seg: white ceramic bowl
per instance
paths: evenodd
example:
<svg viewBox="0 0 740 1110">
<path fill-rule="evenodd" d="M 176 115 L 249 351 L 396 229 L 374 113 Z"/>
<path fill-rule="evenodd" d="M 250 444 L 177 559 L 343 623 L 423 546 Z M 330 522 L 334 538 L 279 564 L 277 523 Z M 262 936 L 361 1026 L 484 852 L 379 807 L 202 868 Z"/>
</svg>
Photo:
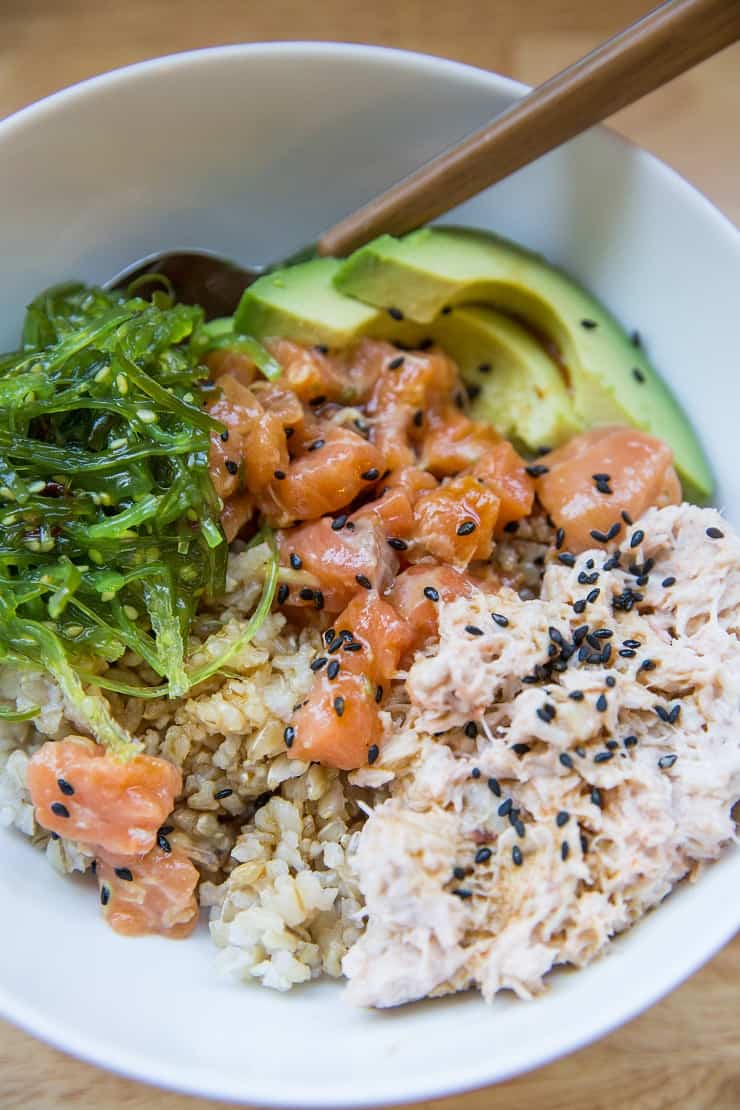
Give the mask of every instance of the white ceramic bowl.
<svg viewBox="0 0 740 1110">
<path fill-rule="evenodd" d="M 311 239 L 329 223 L 490 117 L 524 90 L 507 79 L 450 62 L 377 48 L 310 43 L 223 48 L 165 58 L 106 75 L 51 97 L 0 124 L 0 351 L 14 345 L 24 304 L 45 285 L 72 276 L 101 281 L 129 262 L 162 247 L 205 247 L 248 261 L 268 260 Z M 739 923 L 740 852 L 729 855 L 614 944 L 608 955 L 586 970 L 556 975 L 546 996 L 528 1005 L 503 995 L 490 1007 L 470 995 L 384 1013 L 356 1012 L 344 1002 L 340 985 L 322 982 L 285 996 L 217 979 L 207 930 L 190 942 L 121 939 L 103 926 L 90 887 L 59 878 L 23 838 L 0 833 L 0 1009 L 5 1016 L 67 1051 L 128 1075 L 201 1095 L 290 1107 L 353 1106 L 437 1096 L 503 1079 L 567 1053 L 634 1016 L 684 979 L 731 937 Z M 489 227 L 543 251 L 594 289 L 629 328 L 637 328 L 702 432 L 720 480 L 719 502 L 740 526 L 736 415 L 740 398 L 737 348 L 737 292 L 740 285 L 740 242 L 737 232 L 709 203 L 660 162 L 603 131 L 596 130 L 522 172 L 454 213 L 454 221 Z"/>
</svg>

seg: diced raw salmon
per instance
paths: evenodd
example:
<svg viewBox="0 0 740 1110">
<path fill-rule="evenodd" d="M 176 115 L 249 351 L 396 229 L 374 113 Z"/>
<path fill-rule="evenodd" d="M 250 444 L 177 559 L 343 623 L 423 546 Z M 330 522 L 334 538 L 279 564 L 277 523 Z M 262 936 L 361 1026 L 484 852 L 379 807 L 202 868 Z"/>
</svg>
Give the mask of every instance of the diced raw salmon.
<svg viewBox="0 0 740 1110">
<path fill-rule="evenodd" d="M 421 439 L 426 412 L 435 405 L 443 403 L 458 384 L 458 373 L 454 363 L 442 352 L 402 352 L 388 343 L 376 343 L 376 353 L 383 367 L 367 408 L 371 420 L 372 438 L 385 459 L 385 465 L 392 469 L 414 465 L 416 454 L 413 443 Z"/>
<path fill-rule="evenodd" d="M 331 354 L 320 347 L 306 348 L 290 340 L 278 339 L 267 342 L 271 351 L 283 367 L 281 383 L 291 389 L 305 403 L 315 402 L 320 398 L 324 400 L 352 406 L 363 403 L 369 396 L 380 369 L 372 341 L 362 340 L 343 354 Z"/>
<path fill-rule="evenodd" d="M 569 551 L 578 552 L 600 544 L 611 529 L 623 535 L 627 527 L 622 516 L 623 512 L 636 521 L 649 507 L 680 503 L 681 487 L 672 463 L 672 453 L 665 443 L 633 428 L 625 427 L 600 427 L 582 434 L 538 460 L 547 470 L 537 481 L 537 492 L 540 500 L 554 522 L 565 530 L 565 545 Z"/>
<path fill-rule="evenodd" d="M 360 435 L 347 428 L 335 425 L 324 425 L 317 436 L 283 469 L 284 479 L 274 479 L 269 486 L 270 502 L 263 500 L 260 506 L 282 526 L 297 520 L 313 520 L 326 514 L 341 510 L 368 486 L 368 473 L 382 470 L 382 459 L 377 449 Z"/>
<path fill-rule="evenodd" d="M 288 470 L 289 460 L 285 432 L 279 416 L 265 410 L 251 390 L 243 386 L 232 375 L 224 374 L 219 380 L 221 395 L 210 407 L 210 414 L 227 428 L 224 433 L 211 432 L 209 471 L 216 490 L 224 500 L 233 494 L 249 491 L 258 496 L 272 481 L 276 470 Z"/>
<path fill-rule="evenodd" d="M 183 787 L 180 772 L 166 760 L 148 755 L 138 755 L 126 762 L 119 761 L 88 738 L 72 736 L 60 741 L 48 741 L 30 758 L 28 770 L 28 785 L 38 821 L 41 826 L 65 837 L 121 854 L 144 854 L 154 846 L 158 830 L 173 807 L 174 800 Z"/>
<path fill-rule="evenodd" d="M 221 515 L 221 523 L 227 540 L 230 544 L 237 536 L 245 524 L 253 517 L 255 509 L 255 501 L 250 493 L 235 494 L 226 500 Z"/>
<path fill-rule="evenodd" d="M 295 730 L 295 737 L 288 753 L 292 757 L 346 770 L 355 769 L 367 763 L 369 749 L 374 745 L 379 746 L 382 731 L 375 696 L 375 687 L 366 676 L 344 670 L 332 682 L 323 675 L 316 680 L 308 701 L 294 716 L 292 726 Z"/>
<path fill-rule="evenodd" d="M 195 866 L 185 854 L 175 849 L 168 851 L 156 846 L 145 856 L 118 855 L 100 850 L 96 855 L 96 872 L 104 918 L 115 932 L 128 936 L 158 934 L 173 938 L 187 937 L 197 924 L 199 910 L 195 894 L 199 876 Z"/>
<path fill-rule="evenodd" d="M 422 646 L 438 632 L 439 603 L 452 601 L 461 596 L 469 596 L 471 589 L 470 579 L 449 566 L 430 564 L 420 564 L 409 568 L 397 577 L 387 599 L 411 627 L 413 639 L 411 646 L 414 650 Z"/>
<path fill-rule="evenodd" d="M 210 351 L 205 360 L 210 372 L 211 379 L 216 382 L 225 374 L 232 376 L 242 385 L 248 387 L 253 383 L 257 375 L 257 367 L 250 357 L 239 351 L 224 349 Z"/>
<path fill-rule="evenodd" d="M 532 511 L 535 490 L 534 481 L 525 469 L 526 463 L 507 440 L 501 439 L 485 452 L 473 468 L 471 472 L 476 479 L 481 478 L 487 487 L 495 493 L 500 501 L 495 534 L 499 534 L 508 523 L 528 516 Z"/>
<path fill-rule="evenodd" d="M 470 419 L 454 405 L 449 404 L 438 410 L 432 410 L 426 414 L 426 433 L 423 443 L 421 464 L 438 478 L 454 475 L 476 463 L 494 445 L 502 441 L 493 427 Z"/>
<path fill-rule="evenodd" d="M 471 475 L 462 475 L 444 481 L 438 488 L 420 497 L 415 506 L 415 524 L 412 548 L 409 553 L 410 561 L 418 562 L 429 555 L 462 571 L 471 561 L 488 558 L 492 551 L 492 539 L 499 508 L 499 500 L 494 492 Z"/>
<path fill-rule="evenodd" d="M 292 554 L 301 558 L 302 568 L 317 579 L 323 598 L 323 607 L 327 613 L 340 613 L 360 589 L 373 589 L 382 592 L 389 586 L 398 567 L 398 559 L 387 542 L 380 518 L 358 514 L 338 529 L 333 526 L 333 521 L 328 517 L 281 532 L 280 541 L 281 562 L 287 565 Z M 295 604 L 301 601 L 298 591 L 294 590 L 290 602 Z M 306 604 L 315 604 L 312 600 L 306 599 Z"/>
<path fill-rule="evenodd" d="M 389 603 L 381 599 L 375 591 L 361 591 L 335 622 L 334 639 L 326 645 L 325 657 L 330 661 L 317 673 L 308 701 L 294 715 L 291 725 L 289 754 L 296 758 L 316 761 L 346 770 L 361 766 L 367 762 L 369 749 L 379 744 L 382 732 L 378 712 L 387 685 L 412 639 L 412 629 Z M 331 678 L 330 664 L 339 665 L 338 673 Z"/>
</svg>

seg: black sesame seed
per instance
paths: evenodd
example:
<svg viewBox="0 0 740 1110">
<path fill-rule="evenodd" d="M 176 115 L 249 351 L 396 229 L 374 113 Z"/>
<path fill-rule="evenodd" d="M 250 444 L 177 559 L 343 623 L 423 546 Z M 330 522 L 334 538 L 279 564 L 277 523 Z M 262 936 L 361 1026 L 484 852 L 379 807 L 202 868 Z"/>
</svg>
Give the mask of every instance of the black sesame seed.
<svg viewBox="0 0 740 1110">
<path fill-rule="evenodd" d="M 562 827 L 568 822 L 570 818 L 570 814 L 566 811 L 560 810 L 555 818 L 557 827 Z"/>
<path fill-rule="evenodd" d="M 464 728 L 465 735 L 469 738 L 474 739 L 478 736 L 478 727 L 476 722 L 471 720 L 467 722 Z"/>
<path fill-rule="evenodd" d="M 347 522 L 348 518 L 347 514 L 341 514 L 332 521 L 331 527 L 333 531 L 337 531 L 341 530 L 345 526 Z"/>
<path fill-rule="evenodd" d="M 524 824 L 521 819 L 517 817 L 511 822 L 517 834 L 520 838 L 524 838 L 526 834 L 526 829 Z"/>
<path fill-rule="evenodd" d="M 133 875 L 130 869 L 125 867 L 114 868 L 116 876 L 124 881 L 130 882 L 133 881 Z"/>
<path fill-rule="evenodd" d="M 501 797 L 502 792 L 501 787 L 497 779 L 493 777 L 489 777 L 487 781 L 488 787 L 491 791 L 496 797 Z"/>
<path fill-rule="evenodd" d="M 57 802 L 53 802 L 50 807 L 51 812 L 57 816 L 63 818 L 69 818 L 69 811 L 63 803 Z"/>
<path fill-rule="evenodd" d="M 590 795 L 590 799 L 593 804 L 600 808 L 604 807 L 603 806 L 603 800 L 601 792 L 598 788 L 594 787 L 591 791 Z"/>
<path fill-rule="evenodd" d="M 435 602 L 439 602 L 439 593 L 435 588 L 431 586 L 426 586 L 423 591 L 424 596 L 429 600 Z"/>
<path fill-rule="evenodd" d="M 313 452 L 322 448 L 325 444 L 325 440 L 321 438 L 318 438 L 310 444 L 308 448 L 308 452 Z"/>
<path fill-rule="evenodd" d="M 504 614 L 498 613 L 492 613 L 491 615 L 493 620 L 498 626 L 503 627 L 507 627 L 509 624 L 509 620 Z"/>
<path fill-rule="evenodd" d="M 475 864 L 481 864 L 486 862 L 492 857 L 492 852 L 490 848 L 486 847 L 480 847 L 475 855 L 474 860 Z"/>
<path fill-rule="evenodd" d="M 380 471 L 376 467 L 372 467 L 366 471 L 361 474 L 361 479 L 368 481 L 374 481 L 379 478 Z"/>
<path fill-rule="evenodd" d="M 379 756 L 379 749 L 378 745 L 374 744 L 369 747 L 367 755 L 368 764 L 372 765 L 375 761 L 376 762 Z"/>
<path fill-rule="evenodd" d="M 277 601 L 280 606 L 285 603 L 289 596 L 289 588 L 287 584 L 283 583 L 279 587 L 277 593 Z"/>
<path fill-rule="evenodd" d="M 523 862 L 523 858 L 522 853 L 518 845 L 515 845 L 512 850 L 512 860 L 516 866 L 521 866 Z"/>
<path fill-rule="evenodd" d="M 583 691 L 579 690 L 572 690 L 568 695 L 569 699 L 576 701 L 581 701 L 584 699 L 584 695 Z"/>
<path fill-rule="evenodd" d="M 402 354 L 391 359 L 388 363 L 388 368 L 392 370 L 396 370 L 403 366 L 405 358 Z"/>
<path fill-rule="evenodd" d="M 559 762 L 565 767 L 569 769 L 573 769 L 573 761 L 570 755 L 566 752 L 561 752 L 559 755 Z"/>
<path fill-rule="evenodd" d="M 600 712 L 604 712 L 607 710 L 608 704 L 606 696 L 602 692 L 598 697 L 595 704 L 596 709 Z"/>
<path fill-rule="evenodd" d="M 587 330 L 591 330 L 597 328 L 597 322 L 589 318 L 585 318 L 580 321 L 582 327 Z"/>
<path fill-rule="evenodd" d="M 543 464 L 533 464 L 525 467 L 526 473 L 533 478 L 538 478 L 548 473 L 550 468 Z"/>
<path fill-rule="evenodd" d="M 573 640 L 575 645 L 579 645 L 588 633 L 588 625 L 584 624 L 576 628 L 573 633 Z"/>
<path fill-rule="evenodd" d="M 227 460 L 225 463 L 225 467 L 231 475 L 236 475 L 239 468 L 238 463 L 232 460 Z"/>
<path fill-rule="evenodd" d="M 512 751 L 519 756 L 523 756 L 527 754 L 531 749 L 529 744 L 524 743 L 515 743 L 511 748 Z"/>
<path fill-rule="evenodd" d="M 295 730 L 293 726 L 287 725 L 284 730 L 284 740 L 286 747 L 290 748 L 293 744 L 296 735 Z"/>
<path fill-rule="evenodd" d="M 608 535 L 600 530 L 594 529 L 589 532 L 591 536 L 597 543 L 604 543 L 608 542 Z"/>
<path fill-rule="evenodd" d="M 661 769 L 667 769 L 673 766 L 676 762 L 678 757 L 677 754 L 668 754 L 659 758 L 658 763 L 658 767 Z"/>
<path fill-rule="evenodd" d="M 345 705 L 345 699 L 341 696 L 335 696 L 333 703 L 334 710 L 337 716 L 341 718 L 343 716 Z"/>
<path fill-rule="evenodd" d="M 340 668 L 339 662 L 335 659 L 328 664 L 326 673 L 329 680 L 335 679 L 339 672 Z"/>
<path fill-rule="evenodd" d="M 346 652 L 355 653 L 363 650 L 363 645 L 358 641 L 348 641 L 350 642 L 345 642 L 343 650 Z"/>
<path fill-rule="evenodd" d="M 307 601 L 313 601 L 315 595 L 314 590 L 309 587 L 303 587 L 299 592 L 300 599 Z"/>
<path fill-rule="evenodd" d="M 668 723 L 669 719 L 669 712 L 664 706 L 660 705 L 654 705 L 654 710 L 657 715 L 663 723 Z"/>
<path fill-rule="evenodd" d="M 609 761 L 613 758 L 613 751 L 604 751 L 596 754 L 594 758 L 594 762 L 599 764 Z"/>
<path fill-rule="evenodd" d="M 641 641 L 636 639 L 624 639 L 623 643 L 625 647 L 633 649 L 639 648 L 641 645 Z"/>
<path fill-rule="evenodd" d="M 564 565 L 570 567 L 574 567 L 576 562 L 575 556 L 573 554 L 566 552 L 561 552 L 558 556 L 558 560 Z"/>
<path fill-rule="evenodd" d="M 633 735 L 625 737 L 623 742 L 626 749 L 637 745 L 638 741 L 637 737 Z"/>
<path fill-rule="evenodd" d="M 299 571 L 302 567 L 302 560 L 299 555 L 294 552 L 290 554 L 289 560 L 292 568 Z"/>
<path fill-rule="evenodd" d="M 565 530 L 561 527 L 557 529 L 555 539 L 555 546 L 557 550 L 561 549 L 565 539 Z"/>
<path fill-rule="evenodd" d="M 310 665 L 310 669 L 314 672 L 318 672 L 326 665 L 328 661 L 325 656 L 320 656 L 312 661 Z"/>
<path fill-rule="evenodd" d="M 399 321 L 403 320 L 404 318 L 403 312 L 397 307 L 388 307 L 387 310 L 389 316 L 393 319 Z"/>
<path fill-rule="evenodd" d="M 382 701 L 384 690 L 383 685 L 377 685 L 375 693 L 375 700 L 378 704 Z"/>
<path fill-rule="evenodd" d="M 637 671 L 650 671 L 655 669 L 657 665 L 654 660 L 646 657 L 641 663 Z"/>
<path fill-rule="evenodd" d="M 510 534 L 515 534 L 519 529 L 519 521 L 514 520 L 508 522 L 503 529 L 504 532 Z"/>
<path fill-rule="evenodd" d="M 719 528 L 715 527 L 710 527 L 706 529 L 706 534 L 709 538 L 714 539 L 720 539 L 724 538 L 724 534 Z"/>
<path fill-rule="evenodd" d="M 458 865 L 458 866 L 453 867 L 452 872 L 453 878 L 460 880 L 464 879 L 466 875 L 466 872 L 464 867 Z"/>
<path fill-rule="evenodd" d="M 678 704 L 673 706 L 668 716 L 668 723 L 672 725 L 676 723 L 680 714 L 681 706 Z"/>
<path fill-rule="evenodd" d="M 614 522 L 609 529 L 607 533 L 607 540 L 610 541 L 614 539 L 618 535 L 621 530 L 622 526 L 620 522 Z"/>
<path fill-rule="evenodd" d="M 579 599 L 573 603 L 573 609 L 575 613 L 580 615 L 585 611 L 586 605 L 586 599 Z"/>
<path fill-rule="evenodd" d="M 316 590 L 314 593 L 314 604 L 316 609 L 320 611 L 324 609 L 325 600 L 322 591 Z"/>
<path fill-rule="evenodd" d="M 619 746 L 616 740 L 610 739 L 612 740 L 607 741 L 605 747 L 611 751 L 617 750 Z"/>
<path fill-rule="evenodd" d="M 510 814 L 513 807 L 513 803 L 511 798 L 507 798 L 498 808 L 497 812 L 499 816 L 504 817 Z"/>
<path fill-rule="evenodd" d="M 629 542 L 629 546 L 633 549 L 639 546 L 643 542 L 644 538 L 644 531 L 638 528 L 632 535 Z"/>
<path fill-rule="evenodd" d="M 466 536 L 471 534 L 476 530 L 476 526 L 475 522 L 468 520 L 460 524 L 457 529 L 457 536 Z"/>
<path fill-rule="evenodd" d="M 474 767 L 471 772 L 471 778 L 478 780 L 481 776 L 481 771 L 479 767 Z"/>
<path fill-rule="evenodd" d="M 393 537 L 388 539 L 388 543 L 394 550 L 401 551 L 406 551 L 409 545 L 402 539 Z"/>
<path fill-rule="evenodd" d="M 669 576 L 662 580 L 662 587 L 667 588 L 671 588 L 675 583 L 677 579 L 673 576 Z"/>
<path fill-rule="evenodd" d="M 62 794 L 69 796 L 73 796 L 75 793 L 74 787 L 63 778 L 57 778 L 57 784 Z"/>
<path fill-rule="evenodd" d="M 582 853 L 586 855 L 589 849 L 589 844 L 588 840 L 584 834 L 580 834 L 580 842 Z"/>
<path fill-rule="evenodd" d="M 286 476 L 286 472 L 280 469 L 276 469 L 273 475 L 276 480 L 280 481 L 285 480 Z"/>
<path fill-rule="evenodd" d="M 102 885 L 100 891 L 100 901 L 103 906 L 107 906 L 109 902 L 110 898 L 110 889 L 106 885 Z"/>
<path fill-rule="evenodd" d="M 626 510 L 622 510 L 621 517 L 625 524 L 629 526 L 633 525 L 633 521 L 630 515 Z"/>
<path fill-rule="evenodd" d="M 590 604 L 594 603 L 598 598 L 600 594 L 600 588 L 593 588 L 586 596 L 586 601 Z"/>
<path fill-rule="evenodd" d="M 457 888 L 452 890 L 452 894 L 458 897 L 462 900 L 466 900 L 472 898 L 472 891 L 468 889 L 461 888 Z"/>
<path fill-rule="evenodd" d="M 612 675 L 608 675 L 605 680 L 607 687 L 613 688 L 616 684 L 616 678 Z"/>
<path fill-rule="evenodd" d="M 568 841 L 563 841 L 561 845 L 561 860 L 566 861 L 568 857 L 570 849 Z"/>
<path fill-rule="evenodd" d="M 172 849 L 169 841 L 165 835 L 160 831 L 157 837 L 157 844 L 160 849 L 167 854 L 171 853 Z"/>
<path fill-rule="evenodd" d="M 229 432 L 227 429 L 220 433 L 220 438 L 223 442 L 227 442 L 229 438 Z"/>
<path fill-rule="evenodd" d="M 233 790 L 230 788 L 224 788 L 214 793 L 214 799 L 221 800 L 230 796 L 233 794 Z"/>
<path fill-rule="evenodd" d="M 476 626 L 471 624 L 465 626 L 465 631 L 469 634 L 476 637 L 484 635 L 483 630 Z"/>
</svg>

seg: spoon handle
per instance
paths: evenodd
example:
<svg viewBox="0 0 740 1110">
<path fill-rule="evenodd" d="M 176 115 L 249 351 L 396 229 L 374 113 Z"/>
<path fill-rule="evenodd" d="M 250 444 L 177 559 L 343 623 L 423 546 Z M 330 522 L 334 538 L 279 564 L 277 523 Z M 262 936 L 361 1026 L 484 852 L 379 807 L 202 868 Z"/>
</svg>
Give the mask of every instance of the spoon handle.
<svg viewBox="0 0 740 1110">
<path fill-rule="evenodd" d="M 327 231 L 316 244 L 319 254 L 342 257 L 382 233 L 403 234 L 437 217 L 669 81 L 740 38 L 740 0 L 669 0 L 525 96 L 456 146 L 438 156 Z"/>
</svg>

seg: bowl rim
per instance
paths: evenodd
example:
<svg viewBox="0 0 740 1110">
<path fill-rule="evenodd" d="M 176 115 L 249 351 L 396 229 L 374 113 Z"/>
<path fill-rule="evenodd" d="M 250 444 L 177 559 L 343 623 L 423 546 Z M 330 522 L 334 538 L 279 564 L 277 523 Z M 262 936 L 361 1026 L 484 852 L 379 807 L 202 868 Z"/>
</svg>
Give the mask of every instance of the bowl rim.
<svg viewBox="0 0 740 1110">
<path fill-rule="evenodd" d="M 0 984 L 0 1017 L 59 1050 L 125 1078 L 197 1097 L 219 1099 L 270 1107 L 304 1107 L 309 1110 L 401 1104 L 456 1095 L 506 1081 L 568 1055 L 605 1036 L 648 1009 L 692 975 L 732 939 L 740 925 L 740 907 L 737 913 L 706 922 L 701 952 L 677 968 L 668 960 L 654 978 L 651 990 L 639 998 L 615 1003 L 573 1024 L 537 1056 L 536 1062 L 522 1060 L 495 1069 L 489 1064 L 466 1068 L 463 1075 L 453 1071 L 435 1072 L 429 1080 L 414 1078 L 409 1086 L 399 1091 L 397 1079 L 375 1082 L 371 1097 L 348 1097 L 330 1085 L 315 1087 L 308 1094 L 291 1077 L 280 1077 L 276 1082 L 250 1081 L 248 1093 L 214 1076 L 212 1068 L 192 1062 L 184 1069 L 142 1060 L 134 1053 L 97 1036 L 62 1030 L 39 1008 L 28 1004 Z M 56 91 L 0 119 L 0 145 L 18 131 L 101 88 L 114 88 L 155 70 L 163 72 L 207 64 L 225 56 L 284 56 L 353 57 L 379 64 L 388 63 L 430 71 L 451 73 L 483 86 L 518 97 L 528 93 L 530 86 L 501 74 L 447 58 L 394 47 L 323 40 L 288 40 L 217 45 L 158 56 L 99 73 Z M 597 127 L 604 141 L 627 148 L 648 162 L 664 184 L 681 192 L 683 201 L 717 224 L 717 230 L 733 242 L 740 261 L 740 228 L 688 180 L 656 156 L 606 126 Z"/>
</svg>

